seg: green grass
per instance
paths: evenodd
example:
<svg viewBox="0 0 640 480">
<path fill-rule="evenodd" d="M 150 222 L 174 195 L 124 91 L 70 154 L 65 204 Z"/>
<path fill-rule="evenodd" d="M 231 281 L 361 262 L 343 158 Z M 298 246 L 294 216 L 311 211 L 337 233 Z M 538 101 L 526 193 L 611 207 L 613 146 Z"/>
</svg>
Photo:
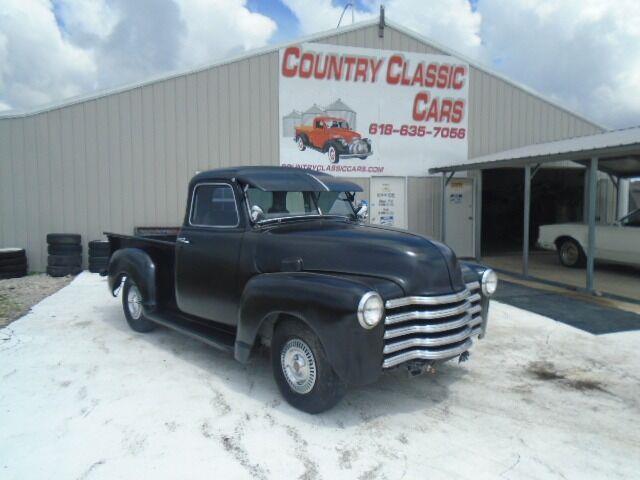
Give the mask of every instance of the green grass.
<svg viewBox="0 0 640 480">
<path fill-rule="evenodd" d="M 21 308 L 21 305 L 17 303 L 5 295 L 0 294 L 0 326 L 3 326 L 8 323 L 8 320 L 12 318 Z"/>
</svg>

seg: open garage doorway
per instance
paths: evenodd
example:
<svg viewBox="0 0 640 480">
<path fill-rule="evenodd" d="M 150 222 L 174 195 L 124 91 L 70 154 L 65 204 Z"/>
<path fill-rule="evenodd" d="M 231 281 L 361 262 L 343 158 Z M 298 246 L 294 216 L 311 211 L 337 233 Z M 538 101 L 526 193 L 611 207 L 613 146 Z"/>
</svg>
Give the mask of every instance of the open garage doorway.
<svg viewBox="0 0 640 480">
<path fill-rule="evenodd" d="M 513 255 L 518 262 L 521 258 L 523 238 L 524 170 L 520 168 L 501 168 L 482 170 L 482 257 Z M 585 170 L 580 168 L 551 168 L 540 168 L 532 180 L 531 197 L 531 211 L 530 244 L 534 251 L 540 225 L 583 221 L 585 181 Z"/>
</svg>

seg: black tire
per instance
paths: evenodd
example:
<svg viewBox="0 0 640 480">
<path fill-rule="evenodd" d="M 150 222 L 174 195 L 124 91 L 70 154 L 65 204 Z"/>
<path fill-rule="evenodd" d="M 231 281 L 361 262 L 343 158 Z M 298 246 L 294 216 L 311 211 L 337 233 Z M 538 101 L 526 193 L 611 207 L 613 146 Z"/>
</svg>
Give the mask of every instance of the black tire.
<svg viewBox="0 0 640 480">
<path fill-rule="evenodd" d="M 570 238 L 566 238 L 558 241 L 558 255 L 560 263 L 565 267 L 574 268 L 583 268 L 586 264 L 586 256 L 582 248 L 578 242 Z"/>
<path fill-rule="evenodd" d="M 63 255 L 82 254 L 82 245 L 62 244 L 54 244 L 48 246 L 47 250 L 49 255 Z"/>
<path fill-rule="evenodd" d="M 4 258 L 0 257 L 0 270 L 1 270 L 5 267 L 10 267 L 14 266 L 16 267 L 21 266 L 25 266 L 25 268 L 27 264 L 27 260 L 26 257 Z"/>
<path fill-rule="evenodd" d="M 48 266 L 80 267 L 82 264 L 82 257 L 79 255 L 48 255 Z"/>
<path fill-rule="evenodd" d="M 297 136 L 295 140 L 299 151 L 304 151 L 306 148 L 306 144 L 305 140 L 303 136 Z"/>
<path fill-rule="evenodd" d="M 20 278 L 26 276 L 28 272 L 26 267 L 22 267 L 22 268 L 11 270 L 0 270 L 0 279 Z"/>
<path fill-rule="evenodd" d="M 79 245 L 81 242 L 81 235 L 77 234 L 67 234 L 55 233 L 51 233 L 46 236 L 47 243 L 50 245 Z"/>
<path fill-rule="evenodd" d="M 47 266 L 46 271 L 47 274 L 52 277 L 62 277 L 72 275 L 77 275 L 82 271 L 82 267 L 62 266 Z"/>
<path fill-rule="evenodd" d="M 93 240 L 88 243 L 89 253 L 89 257 L 102 257 L 109 256 L 110 252 L 110 245 L 108 241 L 100 240 Z"/>
<path fill-rule="evenodd" d="M 89 271 L 93 273 L 102 273 L 108 269 L 109 257 L 94 257 L 89 259 Z"/>
<path fill-rule="evenodd" d="M 92 256 L 94 257 L 89 257 L 89 264 L 104 265 L 108 265 L 110 257 L 106 256 Z"/>
<path fill-rule="evenodd" d="M 359 156 L 358 158 L 362 160 L 365 160 L 369 157 L 365 156 Z"/>
<path fill-rule="evenodd" d="M 339 163 L 340 155 L 336 146 L 332 144 L 331 144 L 326 148 L 328 158 L 330 162 L 330 163 L 335 164 Z"/>
<path fill-rule="evenodd" d="M 26 253 L 24 249 L 16 248 L 0 248 L 0 260 L 12 259 L 17 258 L 26 258 Z"/>
<path fill-rule="evenodd" d="M 122 301 L 125 318 L 130 328 L 139 333 L 146 333 L 156 329 L 156 324 L 150 321 L 145 318 L 142 307 L 138 313 L 135 309 L 132 313 L 133 307 L 129 303 L 129 294 L 134 288 L 137 292 L 139 301 L 142 300 L 138 289 L 134 282 L 128 277 L 122 290 Z"/>
<path fill-rule="evenodd" d="M 346 386 L 338 377 L 329 363 L 323 348 L 318 338 L 313 331 L 301 322 L 290 320 L 286 320 L 276 326 L 271 345 L 271 361 L 275 381 L 281 393 L 288 403 L 298 409 L 311 414 L 320 413 L 329 409 L 336 405 L 346 393 Z M 311 351 L 312 357 L 300 355 L 301 360 L 307 365 L 315 366 L 315 376 L 312 386 L 307 383 L 297 386 L 301 391 L 296 391 L 288 379 L 285 370 L 287 352 L 305 345 L 301 351 L 307 354 Z M 302 390 L 309 388 L 306 392 L 302 393 Z"/>
</svg>

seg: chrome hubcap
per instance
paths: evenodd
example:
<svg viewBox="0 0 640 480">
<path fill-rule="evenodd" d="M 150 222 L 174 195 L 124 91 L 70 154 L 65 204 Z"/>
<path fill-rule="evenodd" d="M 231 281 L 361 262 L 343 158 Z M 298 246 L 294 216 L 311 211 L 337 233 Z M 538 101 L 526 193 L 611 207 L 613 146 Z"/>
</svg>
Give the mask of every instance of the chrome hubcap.
<svg viewBox="0 0 640 480">
<path fill-rule="evenodd" d="M 141 301 L 142 301 L 140 293 L 136 285 L 131 285 L 128 292 L 127 299 L 128 309 L 130 314 L 133 319 L 137 320 L 141 317 L 142 313 L 142 306 Z"/>
<path fill-rule="evenodd" d="M 300 137 L 298 140 L 298 146 L 299 150 L 303 150 L 304 148 L 304 143 L 302 139 Z"/>
<path fill-rule="evenodd" d="M 564 243 L 561 250 L 561 255 L 563 260 L 565 264 L 572 265 L 576 263 L 579 255 L 578 251 L 575 245 L 568 243 Z"/>
<path fill-rule="evenodd" d="M 332 147 L 330 147 L 329 152 L 329 157 L 332 162 L 335 160 L 335 149 Z"/>
<path fill-rule="evenodd" d="M 317 373 L 315 359 L 310 348 L 306 343 L 299 339 L 291 339 L 286 343 L 281 352 L 281 366 L 285 377 L 290 387 L 296 392 L 300 394 L 305 394 L 311 391 L 315 384 Z"/>
</svg>

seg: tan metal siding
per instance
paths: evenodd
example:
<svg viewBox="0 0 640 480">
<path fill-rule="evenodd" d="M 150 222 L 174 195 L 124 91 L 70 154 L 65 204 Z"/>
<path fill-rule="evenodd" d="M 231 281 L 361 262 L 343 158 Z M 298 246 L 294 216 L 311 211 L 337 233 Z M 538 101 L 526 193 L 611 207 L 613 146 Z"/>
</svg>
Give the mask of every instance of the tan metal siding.
<svg viewBox="0 0 640 480">
<path fill-rule="evenodd" d="M 408 230 L 431 237 L 436 238 L 440 237 L 441 188 L 441 179 L 437 177 L 417 178 L 419 177 L 409 177 L 407 180 L 407 196 Z"/>
</svg>

